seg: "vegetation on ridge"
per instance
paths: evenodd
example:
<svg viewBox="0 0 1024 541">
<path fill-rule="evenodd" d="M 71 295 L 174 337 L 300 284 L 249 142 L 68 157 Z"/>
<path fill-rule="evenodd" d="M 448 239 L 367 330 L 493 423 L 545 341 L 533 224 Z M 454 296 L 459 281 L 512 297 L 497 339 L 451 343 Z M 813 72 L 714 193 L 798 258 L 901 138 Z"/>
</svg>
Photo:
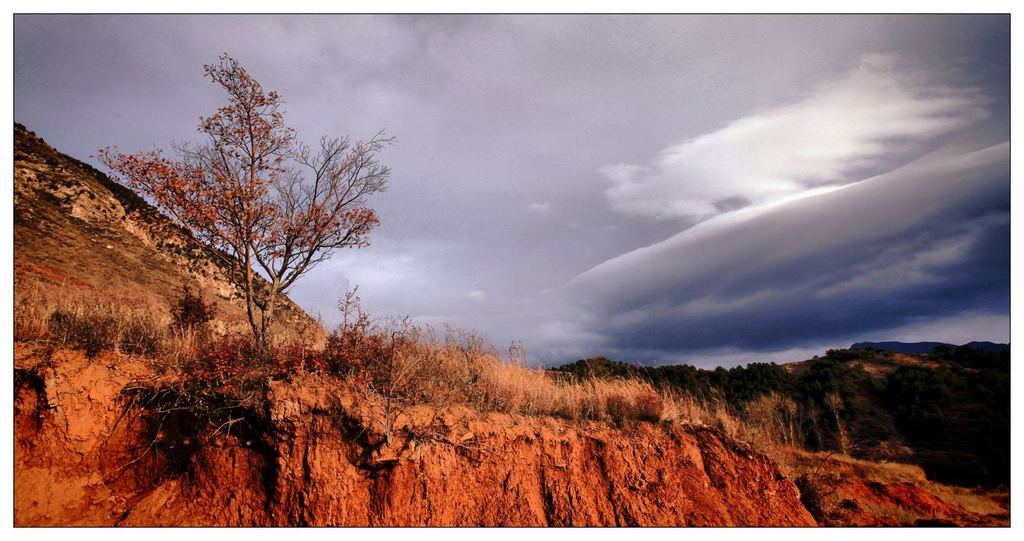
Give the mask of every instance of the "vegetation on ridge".
<svg viewBox="0 0 1024 541">
<path fill-rule="evenodd" d="M 553 368 L 554 372 L 576 378 L 623 378 L 651 382 L 655 387 L 673 389 L 718 405 L 747 422 L 775 428 L 768 430 L 778 441 L 813 451 L 831 451 L 874 460 L 901 460 L 921 464 L 932 478 L 964 485 L 1009 485 L 1009 427 L 1010 351 L 986 351 L 969 347 L 939 348 L 929 355 L 902 355 L 876 350 L 830 350 L 822 357 L 791 365 L 756 363 L 730 368 L 701 369 L 688 365 L 645 367 L 596 357 Z"/>
</svg>

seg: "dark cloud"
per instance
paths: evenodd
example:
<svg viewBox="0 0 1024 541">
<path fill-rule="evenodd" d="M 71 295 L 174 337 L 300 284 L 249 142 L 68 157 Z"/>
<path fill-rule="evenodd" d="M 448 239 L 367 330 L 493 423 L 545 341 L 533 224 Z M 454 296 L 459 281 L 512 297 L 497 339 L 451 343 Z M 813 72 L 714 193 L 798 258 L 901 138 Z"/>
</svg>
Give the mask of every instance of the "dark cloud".
<svg viewBox="0 0 1024 541">
<path fill-rule="evenodd" d="M 969 312 L 1009 313 L 1009 159 L 1008 144 L 968 153 L 944 152 L 931 155 L 892 172 L 844 188 L 761 209 L 752 208 L 707 221 L 666 241 L 617 257 L 582 274 L 569 284 L 567 294 L 593 316 L 590 331 L 605 338 L 604 346 L 617 351 L 702 351 L 729 345 L 742 350 L 769 351 L 819 342 L 823 337 L 868 335 L 900 327 L 922 318 L 942 319 Z"/>
</svg>

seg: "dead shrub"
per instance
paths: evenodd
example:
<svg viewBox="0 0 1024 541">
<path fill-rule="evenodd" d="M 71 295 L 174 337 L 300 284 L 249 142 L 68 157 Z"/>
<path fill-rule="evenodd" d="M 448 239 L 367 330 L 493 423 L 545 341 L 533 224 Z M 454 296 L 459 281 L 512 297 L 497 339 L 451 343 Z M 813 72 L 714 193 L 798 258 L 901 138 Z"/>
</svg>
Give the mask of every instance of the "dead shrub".
<svg viewBox="0 0 1024 541">
<path fill-rule="evenodd" d="M 206 332 L 208 323 L 216 316 L 216 307 L 211 303 L 206 303 L 200 295 L 192 291 L 191 287 L 187 285 L 182 288 L 181 292 L 174 302 L 171 311 L 174 328 L 181 330 Z"/>
<path fill-rule="evenodd" d="M 620 422 L 629 417 L 632 405 L 627 397 L 621 394 L 615 393 L 608 396 L 605 402 L 606 406 L 605 412 L 613 421 Z"/>
<path fill-rule="evenodd" d="M 745 404 L 742 412 L 742 416 L 747 434 L 760 447 L 776 444 L 799 446 L 803 439 L 798 412 L 798 406 L 792 398 L 775 393 L 769 393 L 758 397 Z"/>
<path fill-rule="evenodd" d="M 645 389 L 640 391 L 635 395 L 633 409 L 635 418 L 642 421 L 655 422 L 660 421 L 664 410 L 664 402 L 659 394 L 652 389 Z"/>
</svg>

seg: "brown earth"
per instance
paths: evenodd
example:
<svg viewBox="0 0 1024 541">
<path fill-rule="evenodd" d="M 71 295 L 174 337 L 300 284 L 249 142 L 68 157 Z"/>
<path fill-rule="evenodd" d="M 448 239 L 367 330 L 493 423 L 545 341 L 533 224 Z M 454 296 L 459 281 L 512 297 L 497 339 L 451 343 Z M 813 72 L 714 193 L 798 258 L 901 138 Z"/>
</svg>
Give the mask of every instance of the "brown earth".
<svg viewBox="0 0 1024 541">
<path fill-rule="evenodd" d="M 148 363 L 109 352 L 89 360 L 82 353 L 63 350 L 50 353 L 18 347 L 15 410 L 15 524 L 20 525 L 172 525 L 237 526 L 291 525 L 458 526 L 498 525 L 805 526 L 815 524 L 794 486 L 769 459 L 708 428 L 665 423 L 627 423 L 621 426 L 499 414 L 482 414 L 459 407 L 409 407 L 388 424 L 378 411 L 360 404 L 359 395 L 332 380 L 306 375 L 269 383 L 264 411 L 238 411 L 238 430 L 226 429 L 200 441 L 179 437 L 171 423 L 153 427 L 154 413 L 132 405 L 130 390 L 160 381 Z"/>
<path fill-rule="evenodd" d="M 893 526 L 910 525 L 933 526 L 1009 526 L 1008 493 L 949 486 L 927 480 L 923 469 L 916 465 L 868 461 L 830 453 L 813 453 L 786 447 L 782 459 L 792 470 L 802 472 L 797 480 L 805 504 L 822 526 Z"/>
<path fill-rule="evenodd" d="M 928 368 L 935 368 L 940 365 L 937 361 L 914 355 L 899 353 L 878 353 L 863 351 L 862 356 L 858 361 L 869 375 L 876 378 L 883 378 L 893 373 L 901 366 L 918 366 Z M 790 374 L 799 375 L 805 373 L 812 360 L 806 360 L 787 363 L 782 365 Z"/>
</svg>

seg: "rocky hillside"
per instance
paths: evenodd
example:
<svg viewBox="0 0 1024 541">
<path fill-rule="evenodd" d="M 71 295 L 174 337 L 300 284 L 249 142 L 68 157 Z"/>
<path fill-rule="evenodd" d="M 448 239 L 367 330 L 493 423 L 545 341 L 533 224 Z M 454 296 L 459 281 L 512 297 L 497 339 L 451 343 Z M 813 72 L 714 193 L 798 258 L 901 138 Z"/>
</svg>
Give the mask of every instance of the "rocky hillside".
<svg viewBox="0 0 1024 541">
<path fill-rule="evenodd" d="M 60 153 L 22 125 L 14 124 L 14 238 L 16 302 L 58 302 L 70 299 L 83 303 L 98 302 L 118 304 L 168 314 L 171 301 L 186 284 L 205 293 L 208 299 L 217 305 L 220 323 L 228 329 L 243 325 L 244 312 L 240 290 L 226 280 L 226 272 L 208 249 L 133 192 L 87 164 Z M 309 319 L 294 303 L 286 302 L 281 319 L 287 324 L 298 325 Z"/>
</svg>

